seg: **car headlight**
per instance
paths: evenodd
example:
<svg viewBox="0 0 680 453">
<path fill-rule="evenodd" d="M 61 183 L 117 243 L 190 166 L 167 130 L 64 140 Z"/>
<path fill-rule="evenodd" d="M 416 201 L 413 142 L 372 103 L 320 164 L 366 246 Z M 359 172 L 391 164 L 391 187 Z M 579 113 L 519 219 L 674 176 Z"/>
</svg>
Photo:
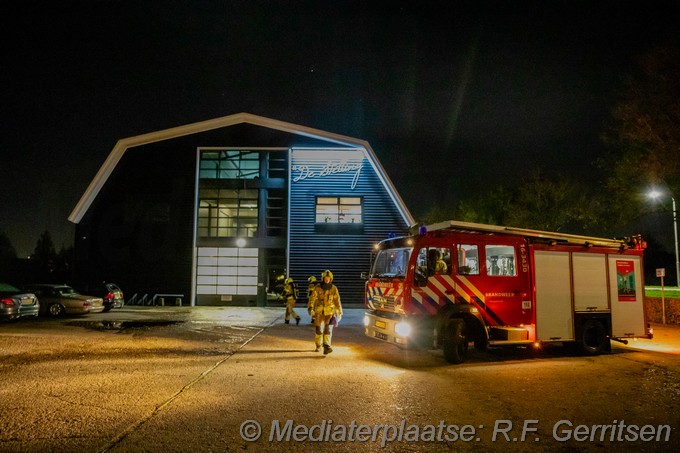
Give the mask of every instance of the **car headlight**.
<svg viewBox="0 0 680 453">
<path fill-rule="evenodd" d="M 363 323 L 365 327 L 368 327 L 370 323 L 369 317 L 365 315 L 363 319 Z"/>
<path fill-rule="evenodd" d="M 403 337 L 407 337 L 410 335 L 412 328 L 410 324 L 404 321 L 400 322 L 395 325 L 395 331 L 399 336 Z"/>
</svg>

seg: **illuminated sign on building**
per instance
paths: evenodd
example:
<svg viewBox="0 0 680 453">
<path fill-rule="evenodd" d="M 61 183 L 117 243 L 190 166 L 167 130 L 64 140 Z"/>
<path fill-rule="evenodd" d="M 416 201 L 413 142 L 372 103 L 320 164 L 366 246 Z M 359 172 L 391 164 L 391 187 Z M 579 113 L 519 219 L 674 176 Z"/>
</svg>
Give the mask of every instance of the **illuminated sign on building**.
<svg viewBox="0 0 680 453">
<path fill-rule="evenodd" d="M 294 163 L 291 167 L 292 175 L 292 182 L 298 182 L 307 179 L 316 178 L 320 178 L 341 173 L 354 172 L 351 182 L 351 189 L 355 188 L 359 178 L 363 164 L 364 153 L 362 151 L 334 152 L 330 153 L 326 151 L 321 153 L 307 150 L 304 151 L 296 150 L 294 156 Z"/>
</svg>

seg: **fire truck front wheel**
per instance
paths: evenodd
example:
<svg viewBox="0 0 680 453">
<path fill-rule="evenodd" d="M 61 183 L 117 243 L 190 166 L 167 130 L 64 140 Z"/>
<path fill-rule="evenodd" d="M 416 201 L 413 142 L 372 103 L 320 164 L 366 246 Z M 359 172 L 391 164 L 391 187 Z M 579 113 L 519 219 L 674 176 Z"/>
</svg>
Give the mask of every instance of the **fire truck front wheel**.
<svg viewBox="0 0 680 453">
<path fill-rule="evenodd" d="M 466 334 L 465 322 L 461 319 L 452 319 L 444 332 L 442 340 L 442 345 L 444 356 L 447 362 L 454 364 L 462 363 L 466 359 L 468 348 L 468 340 Z"/>
<path fill-rule="evenodd" d="M 598 355 L 606 350 L 606 344 L 608 340 L 606 327 L 598 319 L 588 319 L 583 323 L 581 330 L 578 343 L 581 350 L 584 354 L 591 355 Z"/>
</svg>

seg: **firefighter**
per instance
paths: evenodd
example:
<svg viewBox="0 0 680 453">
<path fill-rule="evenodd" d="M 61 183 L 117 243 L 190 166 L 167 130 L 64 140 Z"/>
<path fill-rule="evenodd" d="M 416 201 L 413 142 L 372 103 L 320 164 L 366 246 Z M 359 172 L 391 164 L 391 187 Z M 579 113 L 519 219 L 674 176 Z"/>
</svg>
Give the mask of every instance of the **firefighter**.
<svg viewBox="0 0 680 453">
<path fill-rule="evenodd" d="M 298 297 L 298 290 L 292 278 L 287 278 L 284 283 L 284 287 L 281 295 L 286 305 L 285 320 L 285 324 L 290 324 L 290 316 L 295 317 L 296 325 L 299 325 L 300 321 L 300 316 L 295 312 L 294 308 L 296 301 Z"/>
<path fill-rule="evenodd" d="M 428 267 L 430 271 L 428 275 L 442 274 L 446 274 L 448 270 L 447 264 L 442 258 L 442 252 L 438 249 L 429 249 L 429 262 Z"/>
<path fill-rule="evenodd" d="M 332 284 L 333 278 L 333 274 L 329 269 L 322 273 L 322 282 L 317 286 L 313 290 L 310 298 L 308 312 L 314 318 L 315 328 L 315 351 L 319 351 L 322 345 L 324 356 L 332 352 L 331 343 L 332 331 L 331 324 L 337 325 L 342 316 L 342 309 L 339 292 L 336 286 Z"/>
<path fill-rule="evenodd" d="M 311 306 L 311 296 L 313 291 L 316 286 L 318 286 L 317 280 L 315 276 L 310 276 L 308 279 L 307 300 L 307 308 L 309 313 Z M 314 324 L 314 317 L 312 313 L 311 318 L 311 324 Z"/>
</svg>

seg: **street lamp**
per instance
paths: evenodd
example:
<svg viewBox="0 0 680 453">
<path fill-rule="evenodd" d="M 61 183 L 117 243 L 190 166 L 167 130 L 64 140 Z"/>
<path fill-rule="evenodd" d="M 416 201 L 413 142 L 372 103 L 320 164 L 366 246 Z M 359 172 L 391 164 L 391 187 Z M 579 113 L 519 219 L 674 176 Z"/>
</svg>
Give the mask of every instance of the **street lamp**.
<svg viewBox="0 0 680 453">
<path fill-rule="evenodd" d="M 676 203 L 674 198 L 671 194 L 672 205 L 674 237 L 675 241 L 676 273 L 676 286 L 680 287 L 680 256 L 678 250 L 678 239 L 677 218 Z M 649 198 L 656 199 L 663 195 L 663 193 L 656 190 L 652 190 L 649 194 Z"/>
</svg>

